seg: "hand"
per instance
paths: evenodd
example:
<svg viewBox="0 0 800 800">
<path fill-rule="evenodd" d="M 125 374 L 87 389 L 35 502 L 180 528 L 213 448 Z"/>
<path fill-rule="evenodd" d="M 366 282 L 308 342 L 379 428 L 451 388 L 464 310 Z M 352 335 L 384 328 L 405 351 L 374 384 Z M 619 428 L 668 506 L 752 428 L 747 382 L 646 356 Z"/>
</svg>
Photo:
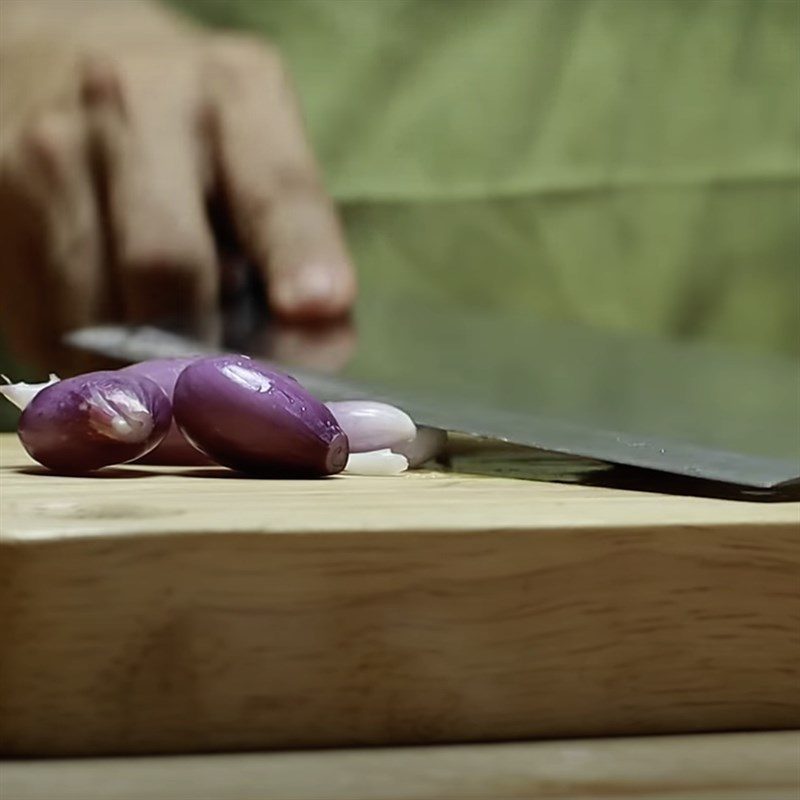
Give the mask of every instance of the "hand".
<svg viewBox="0 0 800 800">
<path fill-rule="evenodd" d="M 0 289 L 3 331 L 21 355 L 54 370 L 64 358 L 59 339 L 66 330 L 115 318 L 136 324 L 180 313 L 200 321 L 214 319 L 221 279 L 217 246 L 208 215 L 209 204 L 222 207 L 242 249 L 265 278 L 271 310 L 291 322 L 321 321 L 345 314 L 355 297 L 354 273 L 331 201 L 326 194 L 302 125 L 300 111 L 280 57 L 269 46 L 248 38 L 199 31 L 147 3 L 39 2 L 4 0 L 4 29 L 0 43 Z"/>
</svg>

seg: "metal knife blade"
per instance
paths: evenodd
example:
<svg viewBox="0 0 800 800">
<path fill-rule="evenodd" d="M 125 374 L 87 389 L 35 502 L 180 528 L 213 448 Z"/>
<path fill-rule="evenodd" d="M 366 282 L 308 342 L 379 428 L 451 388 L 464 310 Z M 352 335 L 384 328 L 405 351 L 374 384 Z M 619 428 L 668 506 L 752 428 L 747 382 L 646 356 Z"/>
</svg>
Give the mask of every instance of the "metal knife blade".
<svg viewBox="0 0 800 800">
<path fill-rule="evenodd" d="M 331 376 L 278 359 L 278 363 L 324 399 L 373 398 L 402 406 L 418 423 L 566 454 L 758 488 L 772 488 L 800 480 L 800 365 L 784 357 L 738 353 L 703 345 L 682 346 L 544 321 L 527 315 L 496 315 L 393 297 L 374 297 L 360 306 L 358 321 L 359 343 L 354 359 L 339 375 Z M 211 347 L 158 327 L 105 326 L 73 332 L 67 341 L 75 347 L 124 361 L 230 351 L 230 346 Z M 272 338 L 262 328 L 236 341 L 236 351 L 275 361 L 269 345 Z"/>
</svg>

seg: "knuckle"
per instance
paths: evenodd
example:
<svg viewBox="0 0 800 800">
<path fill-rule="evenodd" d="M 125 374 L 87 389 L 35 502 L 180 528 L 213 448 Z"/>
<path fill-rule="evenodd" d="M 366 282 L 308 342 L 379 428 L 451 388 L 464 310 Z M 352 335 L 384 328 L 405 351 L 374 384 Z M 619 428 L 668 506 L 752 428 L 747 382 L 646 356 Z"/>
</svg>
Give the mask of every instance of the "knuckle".
<svg viewBox="0 0 800 800">
<path fill-rule="evenodd" d="M 207 275 L 213 274 L 208 263 L 208 254 L 195 247 L 154 243 L 128 249 L 122 259 L 128 281 L 156 292 L 165 292 L 188 299 L 206 291 L 208 287 Z"/>
<path fill-rule="evenodd" d="M 169 253 L 155 252 L 150 255 L 128 264 L 121 281 L 122 301 L 131 319 L 139 322 L 159 320 L 165 318 L 181 318 L 200 307 L 208 307 L 213 301 L 213 289 L 204 278 L 203 271 L 198 269 L 195 264 L 184 259 L 176 259 Z"/>
<path fill-rule="evenodd" d="M 135 247 L 129 247 L 123 257 L 126 270 L 132 276 L 145 281 L 154 280 L 169 274 L 171 279 L 186 282 L 191 279 L 194 271 L 194 263 L 190 255 L 184 250 L 168 246 L 146 245 Z"/>
<path fill-rule="evenodd" d="M 80 69 L 80 89 L 83 102 L 88 106 L 105 105 L 122 105 L 122 75 L 124 68 L 119 58 L 105 54 L 89 53 L 84 56 Z"/>
</svg>

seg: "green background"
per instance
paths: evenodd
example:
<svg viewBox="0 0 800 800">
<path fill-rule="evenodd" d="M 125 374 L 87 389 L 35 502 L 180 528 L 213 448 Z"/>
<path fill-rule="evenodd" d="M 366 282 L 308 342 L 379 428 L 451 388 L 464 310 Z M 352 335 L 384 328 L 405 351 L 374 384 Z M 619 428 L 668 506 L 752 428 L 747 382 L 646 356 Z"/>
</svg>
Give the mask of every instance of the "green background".
<svg viewBox="0 0 800 800">
<path fill-rule="evenodd" d="M 671 339 L 689 339 L 756 352 L 800 354 L 800 5 L 794 0 L 173 0 L 172 4 L 211 24 L 262 34 L 280 47 L 294 77 L 329 187 L 340 204 L 366 295 L 456 300 L 476 309 L 535 314 L 543 320 Z M 361 312 L 375 319 L 379 306 Z"/>
<path fill-rule="evenodd" d="M 787 0 L 180 0 L 178 6 L 211 23 L 261 33 L 281 47 L 300 91 L 312 138 L 334 196 L 341 202 L 351 244 L 364 281 L 433 292 L 483 307 L 508 308 L 620 330 L 643 331 L 671 337 L 708 338 L 738 346 L 800 353 L 800 3 Z"/>
</svg>

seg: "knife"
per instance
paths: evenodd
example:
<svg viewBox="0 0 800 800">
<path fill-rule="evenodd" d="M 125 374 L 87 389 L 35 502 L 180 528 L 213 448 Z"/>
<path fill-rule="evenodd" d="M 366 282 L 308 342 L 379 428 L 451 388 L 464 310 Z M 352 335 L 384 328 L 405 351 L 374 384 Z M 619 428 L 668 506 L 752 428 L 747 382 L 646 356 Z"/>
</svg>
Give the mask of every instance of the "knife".
<svg viewBox="0 0 800 800">
<path fill-rule="evenodd" d="M 304 367 L 301 362 L 276 355 L 274 344 L 281 336 L 280 326 L 263 315 L 252 315 L 245 326 L 238 311 L 219 345 L 207 345 L 165 325 L 142 327 L 108 325 L 74 331 L 66 337 L 73 347 L 126 362 L 148 359 L 235 351 L 277 362 L 323 399 L 370 398 L 403 407 L 418 423 L 559 453 L 757 488 L 772 488 L 800 482 L 800 426 L 798 422 L 799 363 L 778 355 L 743 353 L 707 345 L 682 344 L 605 332 L 525 315 L 494 314 L 461 306 L 371 292 L 361 303 L 355 318 L 359 341 L 352 361 L 335 375 Z"/>
</svg>

